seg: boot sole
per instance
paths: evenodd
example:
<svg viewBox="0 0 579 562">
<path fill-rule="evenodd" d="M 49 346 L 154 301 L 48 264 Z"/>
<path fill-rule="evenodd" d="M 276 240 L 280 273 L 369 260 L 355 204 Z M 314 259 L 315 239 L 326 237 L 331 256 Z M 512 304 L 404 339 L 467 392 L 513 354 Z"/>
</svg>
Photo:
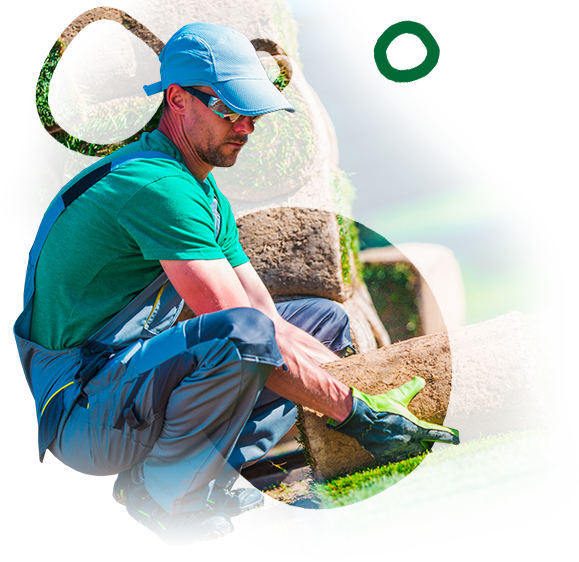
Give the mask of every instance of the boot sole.
<svg viewBox="0 0 579 562">
<path fill-rule="evenodd" d="M 263 504 L 265 499 L 262 495 L 261 498 L 251 504 L 240 508 L 226 509 L 219 510 L 227 515 L 241 515 Z"/>
</svg>

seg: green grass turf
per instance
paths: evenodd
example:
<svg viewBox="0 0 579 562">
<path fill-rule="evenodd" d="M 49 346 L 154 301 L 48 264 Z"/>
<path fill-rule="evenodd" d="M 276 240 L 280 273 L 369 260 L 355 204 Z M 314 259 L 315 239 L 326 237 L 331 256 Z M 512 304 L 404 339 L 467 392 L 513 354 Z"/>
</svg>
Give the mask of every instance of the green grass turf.
<svg viewBox="0 0 579 562">
<path fill-rule="evenodd" d="M 353 284 L 353 278 L 357 275 L 361 279 L 363 274 L 361 265 L 358 259 L 358 253 L 360 249 L 360 242 L 358 238 L 358 228 L 352 214 L 352 204 L 356 196 L 356 189 L 350 180 L 347 172 L 339 171 L 330 172 L 330 189 L 332 193 L 332 198 L 336 206 L 336 217 L 338 221 L 338 226 L 340 230 L 340 246 L 342 269 L 342 276 L 345 284 Z M 359 272 L 352 271 L 351 262 L 352 256 L 356 268 Z"/>
<path fill-rule="evenodd" d="M 26 136 L 33 135 L 48 127 L 65 123 L 80 115 L 83 110 L 84 102 L 67 67 L 59 61 L 64 49 L 64 44 L 58 39 L 45 60 L 37 82 L 30 95 L 26 132 Z M 55 9 L 64 3 L 55 3 L 51 0 L 28 0 L 24 2 L 0 2 L 0 145 L 11 142 L 12 136 L 12 22 L 31 21 L 50 21 L 54 17 Z"/>
<path fill-rule="evenodd" d="M 437 450 L 403 462 L 376 468 L 338 479 L 319 487 L 322 497 L 321 509 L 325 523 L 323 557 L 327 561 L 450 560 L 521 560 L 531 556 L 567 550 L 579 544 L 579 401 L 548 407 L 548 428 L 523 431 L 479 439 L 453 447 Z M 458 538 L 461 548 L 446 552 L 416 550 L 416 545 L 425 545 Z"/>
</svg>

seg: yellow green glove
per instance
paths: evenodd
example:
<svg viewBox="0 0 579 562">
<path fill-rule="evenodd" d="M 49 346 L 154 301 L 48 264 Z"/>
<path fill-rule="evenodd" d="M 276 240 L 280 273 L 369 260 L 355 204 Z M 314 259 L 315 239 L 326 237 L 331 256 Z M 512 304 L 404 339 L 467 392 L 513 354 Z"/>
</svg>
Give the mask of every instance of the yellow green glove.
<svg viewBox="0 0 579 562">
<path fill-rule="evenodd" d="M 330 419 L 327 423 L 328 427 L 356 439 L 362 447 L 379 462 L 384 463 L 398 462 L 423 453 L 427 450 L 426 442 L 439 442 L 455 444 L 459 443 L 458 431 L 443 426 L 422 421 L 409 411 L 407 407 L 411 400 L 425 386 L 425 381 L 419 377 L 414 377 L 411 381 L 382 395 L 369 396 L 352 387 L 354 403 L 349 415 L 343 422 L 338 423 Z"/>
</svg>

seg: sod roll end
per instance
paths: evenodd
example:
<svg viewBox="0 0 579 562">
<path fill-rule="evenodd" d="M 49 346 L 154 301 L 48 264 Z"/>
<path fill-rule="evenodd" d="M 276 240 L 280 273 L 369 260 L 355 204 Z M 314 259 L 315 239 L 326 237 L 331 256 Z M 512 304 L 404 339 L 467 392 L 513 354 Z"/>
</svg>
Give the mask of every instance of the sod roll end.
<svg viewBox="0 0 579 562">
<path fill-rule="evenodd" d="M 382 394 L 409 381 L 415 376 L 421 376 L 426 382 L 424 389 L 409 403 L 409 410 L 422 420 L 458 429 L 462 443 L 471 438 L 515 430 L 536 427 L 542 423 L 543 405 L 530 358 L 530 347 L 526 337 L 524 317 L 519 313 L 514 312 L 489 321 L 452 331 L 414 338 L 362 354 L 349 357 L 323 366 L 331 375 L 369 395 Z M 300 413 L 305 442 L 316 478 L 327 478 L 372 464 L 374 459 L 353 440 L 325 427 L 326 417 L 307 408 L 301 408 Z"/>
<path fill-rule="evenodd" d="M 294 192 L 263 203 L 245 203 L 232 201 L 232 206 L 239 231 L 239 240 L 243 248 L 271 294 L 275 297 L 300 295 L 314 297 L 321 297 L 343 302 L 351 295 L 352 287 L 343 282 L 339 230 L 329 185 L 329 171 L 326 167 L 313 175 L 302 188 Z"/>
</svg>

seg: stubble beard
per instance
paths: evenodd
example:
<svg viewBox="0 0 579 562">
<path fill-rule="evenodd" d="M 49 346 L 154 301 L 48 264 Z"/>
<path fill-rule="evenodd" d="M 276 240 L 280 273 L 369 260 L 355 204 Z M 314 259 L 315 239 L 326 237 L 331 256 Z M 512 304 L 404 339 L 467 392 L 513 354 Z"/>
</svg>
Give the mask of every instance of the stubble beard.
<svg viewBox="0 0 579 562">
<path fill-rule="evenodd" d="M 242 143 L 244 144 L 248 142 L 249 135 L 239 135 L 228 139 L 213 147 L 210 141 L 207 147 L 199 151 L 200 155 L 205 162 L 215 167 L 233 167 L 242 148 L 236 149 L 231 147 L 227 147 L 228 142 Z M 227 149 L 228 153 L 225 152 Z"/>
</svg>

